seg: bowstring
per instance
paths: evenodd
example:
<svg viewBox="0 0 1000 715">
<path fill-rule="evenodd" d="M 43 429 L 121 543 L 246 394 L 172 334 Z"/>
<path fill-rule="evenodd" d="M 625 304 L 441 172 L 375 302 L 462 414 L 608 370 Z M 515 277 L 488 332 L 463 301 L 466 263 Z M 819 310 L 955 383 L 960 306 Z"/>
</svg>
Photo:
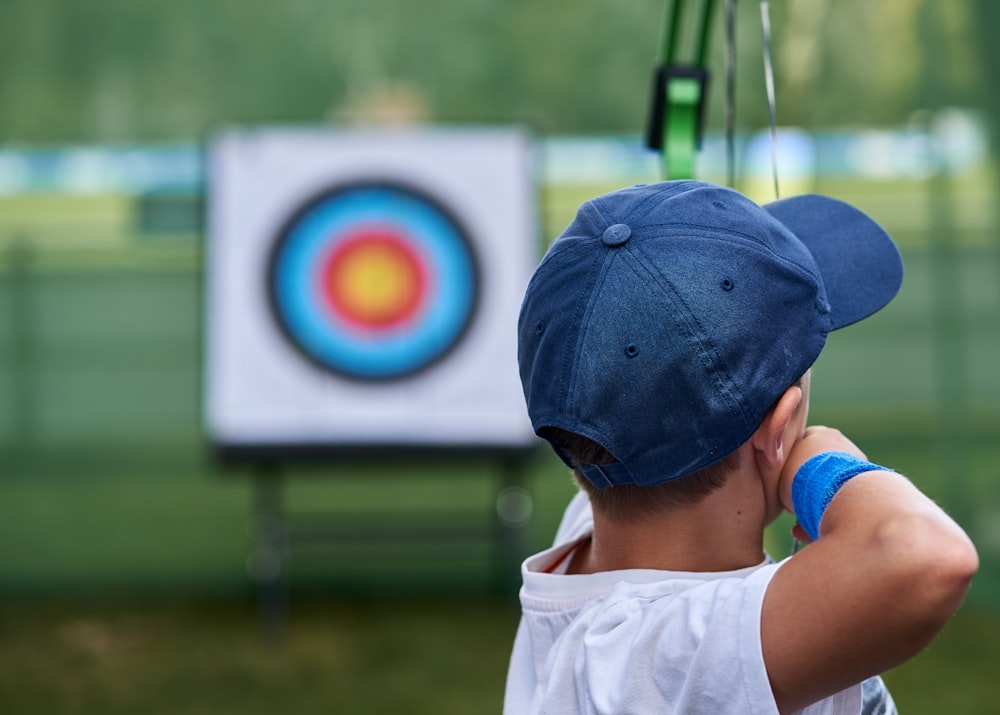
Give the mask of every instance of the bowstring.
<svg viewBox="0 0 1000 715">
<path fill-rule="evenodd" d="M 735 187 L 735 81 L 736 47 L 735 12 L 736 0 L 727 0 L 726 27 L 726 99 L 725 120 L 727 183 L 730 187 Z"/>
<path fill-rule="evenodd" d="M 769 123 L 774 191 L 776 200 L 780 198 L 778 174 L 776 111 L 773 64 L 771 54 L 771 32 L 769 16 L 769 0 L 761 0 L 760 7 L 763 38 L 763 56 L 767 99 L 768 103 Z"/>
<path fill-rule="evenodd" d="M 769 14 L 769 0 L 761 0 L 760 6 L 763 41 L 763 57 L 769 118 L 769 128 L 771 151 L 773 187 L 776 200 L 780 198 L 778 169 L 775 87 L 771 47 L 771 32 Z M 799 552 L 804 545 L 798 538 L 793 537 L 791 553 L 793 555 Z"/>
</svg>

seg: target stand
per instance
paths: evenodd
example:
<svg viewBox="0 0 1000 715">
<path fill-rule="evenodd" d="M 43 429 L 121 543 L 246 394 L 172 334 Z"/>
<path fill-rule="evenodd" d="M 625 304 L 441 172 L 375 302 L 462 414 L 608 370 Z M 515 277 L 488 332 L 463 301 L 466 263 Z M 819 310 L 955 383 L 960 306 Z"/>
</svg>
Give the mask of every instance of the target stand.
<svg viewBox="0 0 1000 715">
<path fill-rule="evenodd" d="M 525 475 L 534 453 L 486 455 L 478 453 L 463 456 L 450 453 L 433 456 L 425 453 L 387 458 L 382 454 L 366 461 L 362 471 L 370 472 L 371 468 L 404 469 L 416 458 L 423 464 L 443 464 L 452 469 L 465 463 L 481 474 L 485 463 L 493 494 L 491 503 L 476 503 L 473 508 L 424 510 L 400 513 L 397 509 L 382 511 L 369 509 L 347 513 L 294 512 L 285 504 L 285 487 L 289 484 L 288 462 L 262 461 L 252 466 L 254 496 L 253 549 L 247 564 L 256 591 L 260 633 L 266 642 L 282 642 L 289 621 L 290 579 L 294 564 L 309 556 L 337 563 L 337 556 L 374 562 L 395 561 L 405 558 L 437 565 L 437 573 L 447 554 L 473 551 L 484 554 L 482 568 L 489 590 L 499 592 L 515 601 L 520 578 L 519 567 L 528 550 L 527 533 L 534 505 Z M 348 586 L 348 593 L 377 591 L 381 582 L 402 583 L 390 573 L 373 581 Z M 348 479 L 357 465 L 352 457 L 341 463 L 334 459 L 334 470 L 326 473 Z M 436 586 L 435 593 L 448 589 Z M 330 463 L 325 461 L 323 468 L 328 471 Z"/>
<path fill-rule="evenodd" d="M 520 492 L 524 461 L 537 444 L 524 408 L 516 362 L 516 323 L 522 294 L 538 258 L 532 142 L 518 129 L 428 129 L 400 131 L 341 131 L 324 128 L 231 130 L 214 135 L 208 146 L 204 412 L 205 431 L 213 448 L 225 461 L 254 465 L 257 512 L 255 574 L 270 589 L 261 600 L 280 605 L 287 551 L 297 540 L 318 538 L 316 527 L 297 534 L 281 507 L 285 465 L 298 460 L 344 465 L 344 459 L 399 466 L 401 460 L 461 456 L 499 465 L 498 499 Z M 520 536 L 501 518 L 497 539 L 509 553 Z M 327 536 L 344 536 L 344 524 L 330 524 Z M 418 532 L 403 529 L 403 538 L 417 538 Z M 423 535 L 441 534 L 440 522 Z"/>
</svg>

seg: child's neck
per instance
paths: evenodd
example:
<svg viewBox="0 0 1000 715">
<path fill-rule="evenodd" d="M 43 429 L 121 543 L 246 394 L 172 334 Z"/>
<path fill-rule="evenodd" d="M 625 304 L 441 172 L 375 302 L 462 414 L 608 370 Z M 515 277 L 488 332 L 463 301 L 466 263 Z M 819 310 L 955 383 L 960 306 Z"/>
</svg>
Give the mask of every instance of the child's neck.
<svg viewBox="0 0 1000 715">
<path fill-rule="evenodd" d="M 694 572 L 713 572 L 734 570 L 759 564 L 763 559 L 763 529 L 769 521 L 759 474 L 754 471 L 738 470 L 729 476 L 726 484 L 695 505 L 672 510 L 661 517 L 632 522 L 613 521 L 596 512 L 593 539 L 580 545 L 569 566 L 570 573 L 584 573 L 628 569 L 651 569 Z"/>
</svg>

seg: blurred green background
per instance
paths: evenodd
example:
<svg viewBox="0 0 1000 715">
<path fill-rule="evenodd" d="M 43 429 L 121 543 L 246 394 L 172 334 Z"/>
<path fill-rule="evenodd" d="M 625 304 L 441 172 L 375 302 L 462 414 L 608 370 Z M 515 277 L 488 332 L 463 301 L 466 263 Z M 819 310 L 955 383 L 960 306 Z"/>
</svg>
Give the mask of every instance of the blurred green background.
<svg viewBox="0 0 1000 715">
<path fill-rule="evenodd" d="M 641 150 L 650 71 L 663 20 L 663 2 L 429 0 L 423 4 L 371 0 L 259 2 L 3 0 L 0 16 L 0 701 L 9 713 L 498 712 L 516 615 L 506 554 L 496 539 L 496 496 L 505 476 L 500 464 L 473 458 L 300 466 L 285 472 L 284 507 L 302 521 L 392 527 L 462 526 L 461 537 L 364 545 L 354 531 L 332 543 L 304 541 L 291 550 L 289 630 L 279 643 L 260 638 L 256 605 L 252 467 L 223 468 L 211 461 L 201 428 L 203 246 L 201 141 L 220 125 L 527 125 L 539 144 L 539 236 L 556 236 L 582 199 L 617 186 L 656 178 L 656 160 Z M 783 174 L 784 193 L 812 190 L 836 195 L 867 210 L 898 239 L 908 271 L 901 295 L 883 313 L 833 336 L 814 373 L 813 419 L 842 427 L 875 459 L 903 471 L 956 516 L 978 544 L 984 567 L 956 620 L 924 655 L 886 675 L 902 712 L 985 713 L 995 709 L 996 638 L 1000 635 L 1000 244 L 996 166 L 999 50 L 991 35 L 1000 24 L 1000 5 L 987 0 L 771 1 L 779 126 L 798 128 L 809 147 L 805 169 Z M 758 2 L 737 2 L 737 188 L 769 200 L 770 165 L 758 156 L 766 123 Z M 572 484 L 553 457 L 541 451 L 521 467 L 535 508 L 518 533 L 522 550 L 540 547 L 551 537 Z M 714 26 L 708 132 L 698 175 L 721 182 L 724 64 L 721 11 Z M 769 547 L 779 557 L 790 547 L 784 520 L 769 533 Z"/>
</svg>

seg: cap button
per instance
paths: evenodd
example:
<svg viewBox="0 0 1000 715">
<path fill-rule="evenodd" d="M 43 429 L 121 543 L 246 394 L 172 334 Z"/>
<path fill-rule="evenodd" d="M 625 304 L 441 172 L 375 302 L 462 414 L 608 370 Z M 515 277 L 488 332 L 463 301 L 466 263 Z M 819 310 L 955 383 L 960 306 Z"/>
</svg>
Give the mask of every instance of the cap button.
<svg viewBox="0 0 1000 715">
<path fill-rule="evenodd" d="M 625 224 L 615 224 L 608 227 L 603 233 L 602 240 L 607 246 L 614 247 L 622 245 L 628 241 L 631 235 L 631 228 Z"/>
</svg>

